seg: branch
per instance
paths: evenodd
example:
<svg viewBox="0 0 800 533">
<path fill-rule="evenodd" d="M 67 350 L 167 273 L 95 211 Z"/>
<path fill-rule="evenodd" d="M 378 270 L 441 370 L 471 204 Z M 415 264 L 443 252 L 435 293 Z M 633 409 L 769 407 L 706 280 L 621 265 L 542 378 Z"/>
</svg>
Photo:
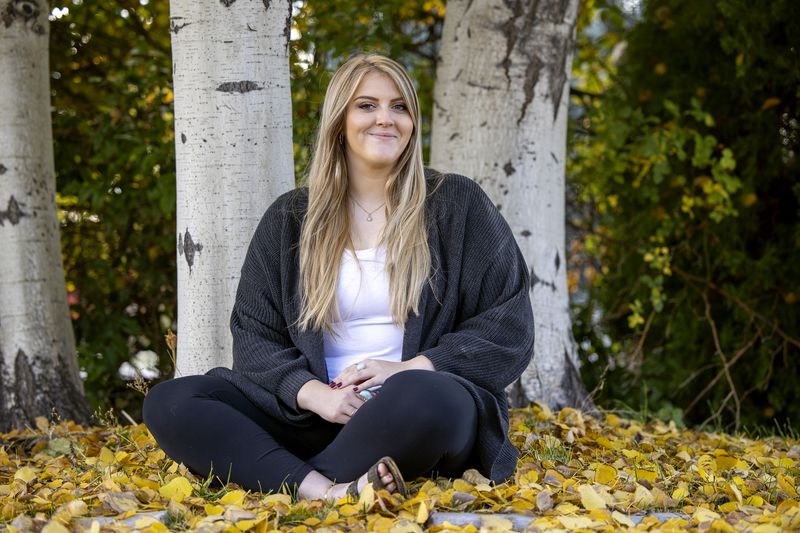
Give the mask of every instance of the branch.
<svg viewBox="0 0 800 533">
<path fill-rule="evenodd" d="M 686 416 L 696 405 L 702 397 L 706 395 L 721 378 L 724 373 L 724 370 L 720 370 L 717 374 L 684 410 L 684 416 Z M 760 327 L 755 335 L 728 361 L 728 367 L 733 366 L 753 345 L 761 336 L 762 329 Z M 684 382 L 678 387 L 681 388 L 689 383 L 689 381 L 701 372 L 699 371 Z M 704 367 L 702 370 L 709 367 Z"/>
<path fill-rule="evenodd" d="M 713 282 L 704 278 L 688 273 L 673 265 L 672 271 L 688 280 L 698 282 L 717 292 L 724 297 L 731 300 L 749 315 L 758 319 L 771 327 L 773 332 L 775 332 L 787 342 L 800 349 L 800 340 L 789 335 L 782 330 L 777 323 L 767 318 L 753 309 L 739 298 L 718 286 Z"/>
<path fill-rule="evenodd" d="M 740 414 L 741 406 L 739 397 L 729 369 L 730 365 L 725 355 L 720 342 L 716 325 L 711 314 L 711 307 L 708 298 L 707 291 L 703 291 L 702 296 L 705 306 L 705 315 L 711 329 L 712 336 L 717 353 L 722 361 L 724 374 L 729 385 L 734 402 L 736 407 L 735 412 L 735 428 L 738 429 L 740 421 Z M 720 409 L 724 406 L 730 396 L 730 393 L 721 406 Z"/>
<path fill-rule="evenodd" d="M 592 98 L 603 98 L 603 94 L 594 93 L 575 88 L 576 87 L 570 87 L 569 90 L 571 97 L 572 95 L 582 97 L 586 96 Z"/>
</svg>

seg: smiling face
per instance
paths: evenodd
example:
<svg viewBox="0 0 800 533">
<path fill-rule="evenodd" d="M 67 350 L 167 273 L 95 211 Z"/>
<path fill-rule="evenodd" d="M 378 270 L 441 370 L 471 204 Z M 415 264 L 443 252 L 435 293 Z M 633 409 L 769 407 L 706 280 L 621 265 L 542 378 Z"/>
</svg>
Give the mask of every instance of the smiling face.
<svg viewBox="0 0 800 533">
<path fill-rule="evenodd" d="M 414 128 L 413 121 L 402 96 L 395 84 L 388 76 L 377 72 L 370 72 L 364 76 L 346 110 L 344 134 L 346 144 L 346 155 L 349 172 L 353 175 L 369 176 L 377 173 L 387 174 L 398 160 L 408 144 Z"/>
</svg>

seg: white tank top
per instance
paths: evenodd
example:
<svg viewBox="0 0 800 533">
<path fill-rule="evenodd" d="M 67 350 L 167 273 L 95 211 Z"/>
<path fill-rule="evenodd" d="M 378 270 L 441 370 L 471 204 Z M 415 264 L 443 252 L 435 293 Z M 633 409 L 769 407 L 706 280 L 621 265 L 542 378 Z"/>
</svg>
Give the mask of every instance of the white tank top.
<svg viewBox="0 0 800 533">
<path fill-rule="evenodd" d="M 368 358 L 400 362 L 402 357 L 403 329 L 393 323 L 390 305 L 388 275 L 385 270 L 386 249 L 382 247 L 354 251 L 358 261 L 350 250 L 345 250 L 340 266 L 336 292 L 337 303 L 342 322 L 333 323 L 335 334 L 324 332 L 323 337 L 324 349 L 329 381 L 336 377 L 346 367 Z"/>
</svg>

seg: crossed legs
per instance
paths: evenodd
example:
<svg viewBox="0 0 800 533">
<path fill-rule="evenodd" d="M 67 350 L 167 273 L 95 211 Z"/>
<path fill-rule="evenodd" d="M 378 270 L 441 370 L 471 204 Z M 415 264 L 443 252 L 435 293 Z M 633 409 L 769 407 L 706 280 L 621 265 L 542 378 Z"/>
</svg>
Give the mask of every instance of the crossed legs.
<svg viewBox="0 0 800 533">
<path fill-rule="evenodd" d="M 366 479 L 362 476 L 381 456 L 392 455 L 403 475 L 410 479 L 432 473 L 450 476 L 459 475 L 470 460 L 477 430 L 477 411 L 471 395 L 453 378 L 441 373 L 413 370 L 396 374 L 388 379 L 377 396 L 363 405 L 346 425 L 333 424 L 314 416 L 308 425 L 299 427 L 282 422 L 266 414 L 253 404 L 235 387 L 223 379 L 207 376 L 190 376 L 162 383 L 152 389 L 145 400 L 143 415 L 146 424 L 166 454 L 203 477 L 212 473 L 225 481 L 233 481 L 250 490 L 278 491 L 285 482 L 289 487 L 299 487 L 300 497 L 338 496 L 344 489 L 330 484 L 358 480 L 360 489 Z M 385 484 L 393 482 L 384 465 L 378 469 Z"/>
</svg>

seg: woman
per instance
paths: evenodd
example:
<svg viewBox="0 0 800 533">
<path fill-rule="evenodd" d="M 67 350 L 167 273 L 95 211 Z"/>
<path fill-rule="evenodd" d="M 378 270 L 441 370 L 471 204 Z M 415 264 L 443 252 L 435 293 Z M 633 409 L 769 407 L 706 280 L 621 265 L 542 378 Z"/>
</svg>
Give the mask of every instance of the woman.
<svg viewBox="0 0 800 533">
<path fill-rule="evenodd" d="M 325 96 L 315 150 L 307 178 L 308 186 L 284 194 L 268 209 L 256 231 L 245 259 L 232 315 L 233 369 L 215 368 L 203 376 L 184 377 L 157 385 L 147 396 L 142 416 L 164 452 L 201 475 L 213 474 L 252 490 L 296 489 L 299 497 L 336 499 L 360 493 L 366 483 L 405 495 L 404 478 L 431 475 L 457 476 L 469 467 L 498 482 L 513 474 L 518 453 L 507 438 L 508 414 L 504 389 L 523 372 L 534 346 L 528 272 L 509 227 L 480 188 L 467 178 L 423 170 L 418 99 L 410 79 L 400 64 L 379 55 L 359 55 L 345 62 L 333 76 Z"/>
</svg>

